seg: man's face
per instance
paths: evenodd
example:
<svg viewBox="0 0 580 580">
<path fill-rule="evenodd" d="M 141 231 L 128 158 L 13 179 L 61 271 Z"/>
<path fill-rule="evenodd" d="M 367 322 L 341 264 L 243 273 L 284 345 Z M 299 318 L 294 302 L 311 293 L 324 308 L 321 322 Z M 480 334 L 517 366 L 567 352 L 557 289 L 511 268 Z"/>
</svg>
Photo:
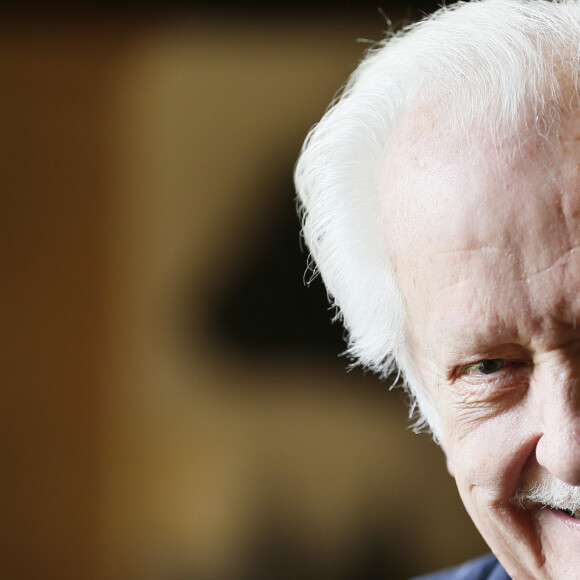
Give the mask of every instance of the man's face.
<svg viewBox="0 0 580 580">
<path fill-rule="evenodd" d="M 473 151 L 447 134 L 413 140 L 402 133 L 385 175 L 402 174 L 384 212 L 398 282 L 405 300 L 408 322 L 408 345 L 419 374 L 434 401 L 443 426 L 443 448 L 463 501 L 480 532 L 513 578 L 580 579 L 580 521 L 563 511 L 534 502 L 521 509 L 511 502 L 521 487 L 558 480 L 580 487 L 580 121 L 564 120 L 556 148 L 545 148 L 539 138 L 529 137 L 515 153 L 514 140 L 508 139 L 496 150 L 482 146 Z"/>
</svg>

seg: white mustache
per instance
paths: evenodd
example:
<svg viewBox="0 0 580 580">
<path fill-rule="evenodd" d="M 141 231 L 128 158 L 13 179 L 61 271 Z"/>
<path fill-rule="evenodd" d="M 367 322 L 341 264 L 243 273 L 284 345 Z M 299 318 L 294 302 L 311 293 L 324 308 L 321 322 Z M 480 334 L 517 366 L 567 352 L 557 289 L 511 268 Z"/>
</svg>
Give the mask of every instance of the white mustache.
<svg viewBox="0 0 580 580">
<path fill-rule="evenodd" d="M 547 507 L 568 511 L 575 513 L 580 511 L 580 487 L 571 486 L 558 479 L 552 478 L 550 480 L 537 483 L 532 483 L 528 484 L 518 491 L 513 499 L 513 504 L 517 507 L 525 509 L 540 504 Z"/>
</svg>

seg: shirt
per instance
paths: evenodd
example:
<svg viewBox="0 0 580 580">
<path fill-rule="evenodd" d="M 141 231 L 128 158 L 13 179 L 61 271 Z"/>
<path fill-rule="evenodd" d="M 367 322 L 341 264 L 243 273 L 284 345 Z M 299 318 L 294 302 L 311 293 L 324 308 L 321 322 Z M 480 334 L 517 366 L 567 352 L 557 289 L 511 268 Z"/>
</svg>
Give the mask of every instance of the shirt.
<svg viewBox="0 0 580 580">
<path fill-rule="evenodd" d="M 507 573 L 496 558 L 491 554 L 484 556 L 467 562 L 461 565 L 448 569 L 414 578 L 413 580 L 511 580 Z"/>
</svg>

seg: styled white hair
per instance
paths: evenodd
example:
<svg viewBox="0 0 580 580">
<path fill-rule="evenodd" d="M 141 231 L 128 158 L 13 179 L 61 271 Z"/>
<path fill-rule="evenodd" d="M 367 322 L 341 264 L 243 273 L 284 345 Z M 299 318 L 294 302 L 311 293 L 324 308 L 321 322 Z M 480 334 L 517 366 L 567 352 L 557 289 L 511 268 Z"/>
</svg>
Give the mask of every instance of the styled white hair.
<svg viewBox="0 0 580 580">
<path fill-rule="evenodd" d="M 580 0 L 553 2 L 545 0 L 476 0 L 451 5 L 387 38 L 368 51 L 339 96 L 308 135 L 294 172 L 303 223 L 303 234 L 317 268 L 348 334 L 348 353 L 354 364 L 361 364 L 385 377 L 398 368 L 411 398 L 411 414 L 416 417 L 415 429 L 430 427 L 436 440 L 441 437 L 440 421 L 432 400 L 422 385 L 406 345 L 406 319 L 404 301 L 398 289 L 381 215 L 390 180 L 384 174 L 391 141 L 404 114 L 419 115 L 426 105 L 430 112 L 429 122 L 440 123 L 457 135 L 485 134 L 486 139 L 497 140 L 501 135 L 534 131 L 547 138 L 556 134 L 561 111 L 569 108 L 577 91 L 580 47 Z"/>
</svg>

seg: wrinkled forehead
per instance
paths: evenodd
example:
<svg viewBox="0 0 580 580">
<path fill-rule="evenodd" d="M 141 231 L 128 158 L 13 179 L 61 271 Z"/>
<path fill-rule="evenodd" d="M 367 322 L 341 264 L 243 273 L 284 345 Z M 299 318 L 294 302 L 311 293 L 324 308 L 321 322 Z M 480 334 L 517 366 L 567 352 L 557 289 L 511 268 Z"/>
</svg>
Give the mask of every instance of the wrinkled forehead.
<svg viewBox="0 0 580 580">
<path fill-rule="evenodd" d="M 418 114 L 411 112 L 403 118 L 388 148 L 381 180 L 381 190 L 384 194 L 383 202 L 387 215 L 396 218 L 400 216 L 416 219 L 430 215 L 444 217 L 453 209 L 459 209 L 458 204 L 478 203 L 480 195 L 489 190 L 488 182 L 499 179 L 508 179 L 508 172 L 515 172 L 522 159 L 523 148 L 529 153 L 543 147 L 539 140 L 532 137 L 525 138 L 518 134 L 502 136 L 501 142 L 482 131 L 460 132 L 434 118 L 429 110 L 418 110 Z M 393 221 L 393 225 L 397 225 L 398 219 Z"/>
<path fill-rule="evenodd" d="M 473 249 L 490 245 L 515 247 L 545 240 L 558 233 L 558 225 L 568 219 L 577 219 L 580 208 L 580 115 L 571 116 L 553 140 L 547 140 L 537 133 L 530 131 L 511 132 L 500 136 L 486 134 L 484 128 L 472 133 L 458 134 L 439 124 L 429 123 L 429 115 L 404 119 L 391 145 L 382 176 L 380 193 L 387 240 L 395 267 L 402 260 L 421 259 L 431 250 Z"/>
<path fill-rule="evenodd" d="M 578 277 L 570 277 L 580 269 L 580 124 L 572 118 L 556 143 L 546 143 L 532 134 L 505 138 L 500 142 L 483 139 L 479 142 L 444 132 L 411 127 L 397 137 L 398 143 L 386 165 L 380 194 L 384 219 L 386 243 L 407 313 L 408 344 L 414 348 L 424 340 L 420 336 L 448 336 L 451 324 L 467 325 L 461 337 L 473 332 L 475 312 L 479 326 L 489 323 L 496 311 L 510 311 L 526 297 L 526 311 L 538 320 L 554 307 L 570 302 L 564 288 L 576 289 Z M 514 317 L 512 327 L 519 327 Z"/>
</svg>

